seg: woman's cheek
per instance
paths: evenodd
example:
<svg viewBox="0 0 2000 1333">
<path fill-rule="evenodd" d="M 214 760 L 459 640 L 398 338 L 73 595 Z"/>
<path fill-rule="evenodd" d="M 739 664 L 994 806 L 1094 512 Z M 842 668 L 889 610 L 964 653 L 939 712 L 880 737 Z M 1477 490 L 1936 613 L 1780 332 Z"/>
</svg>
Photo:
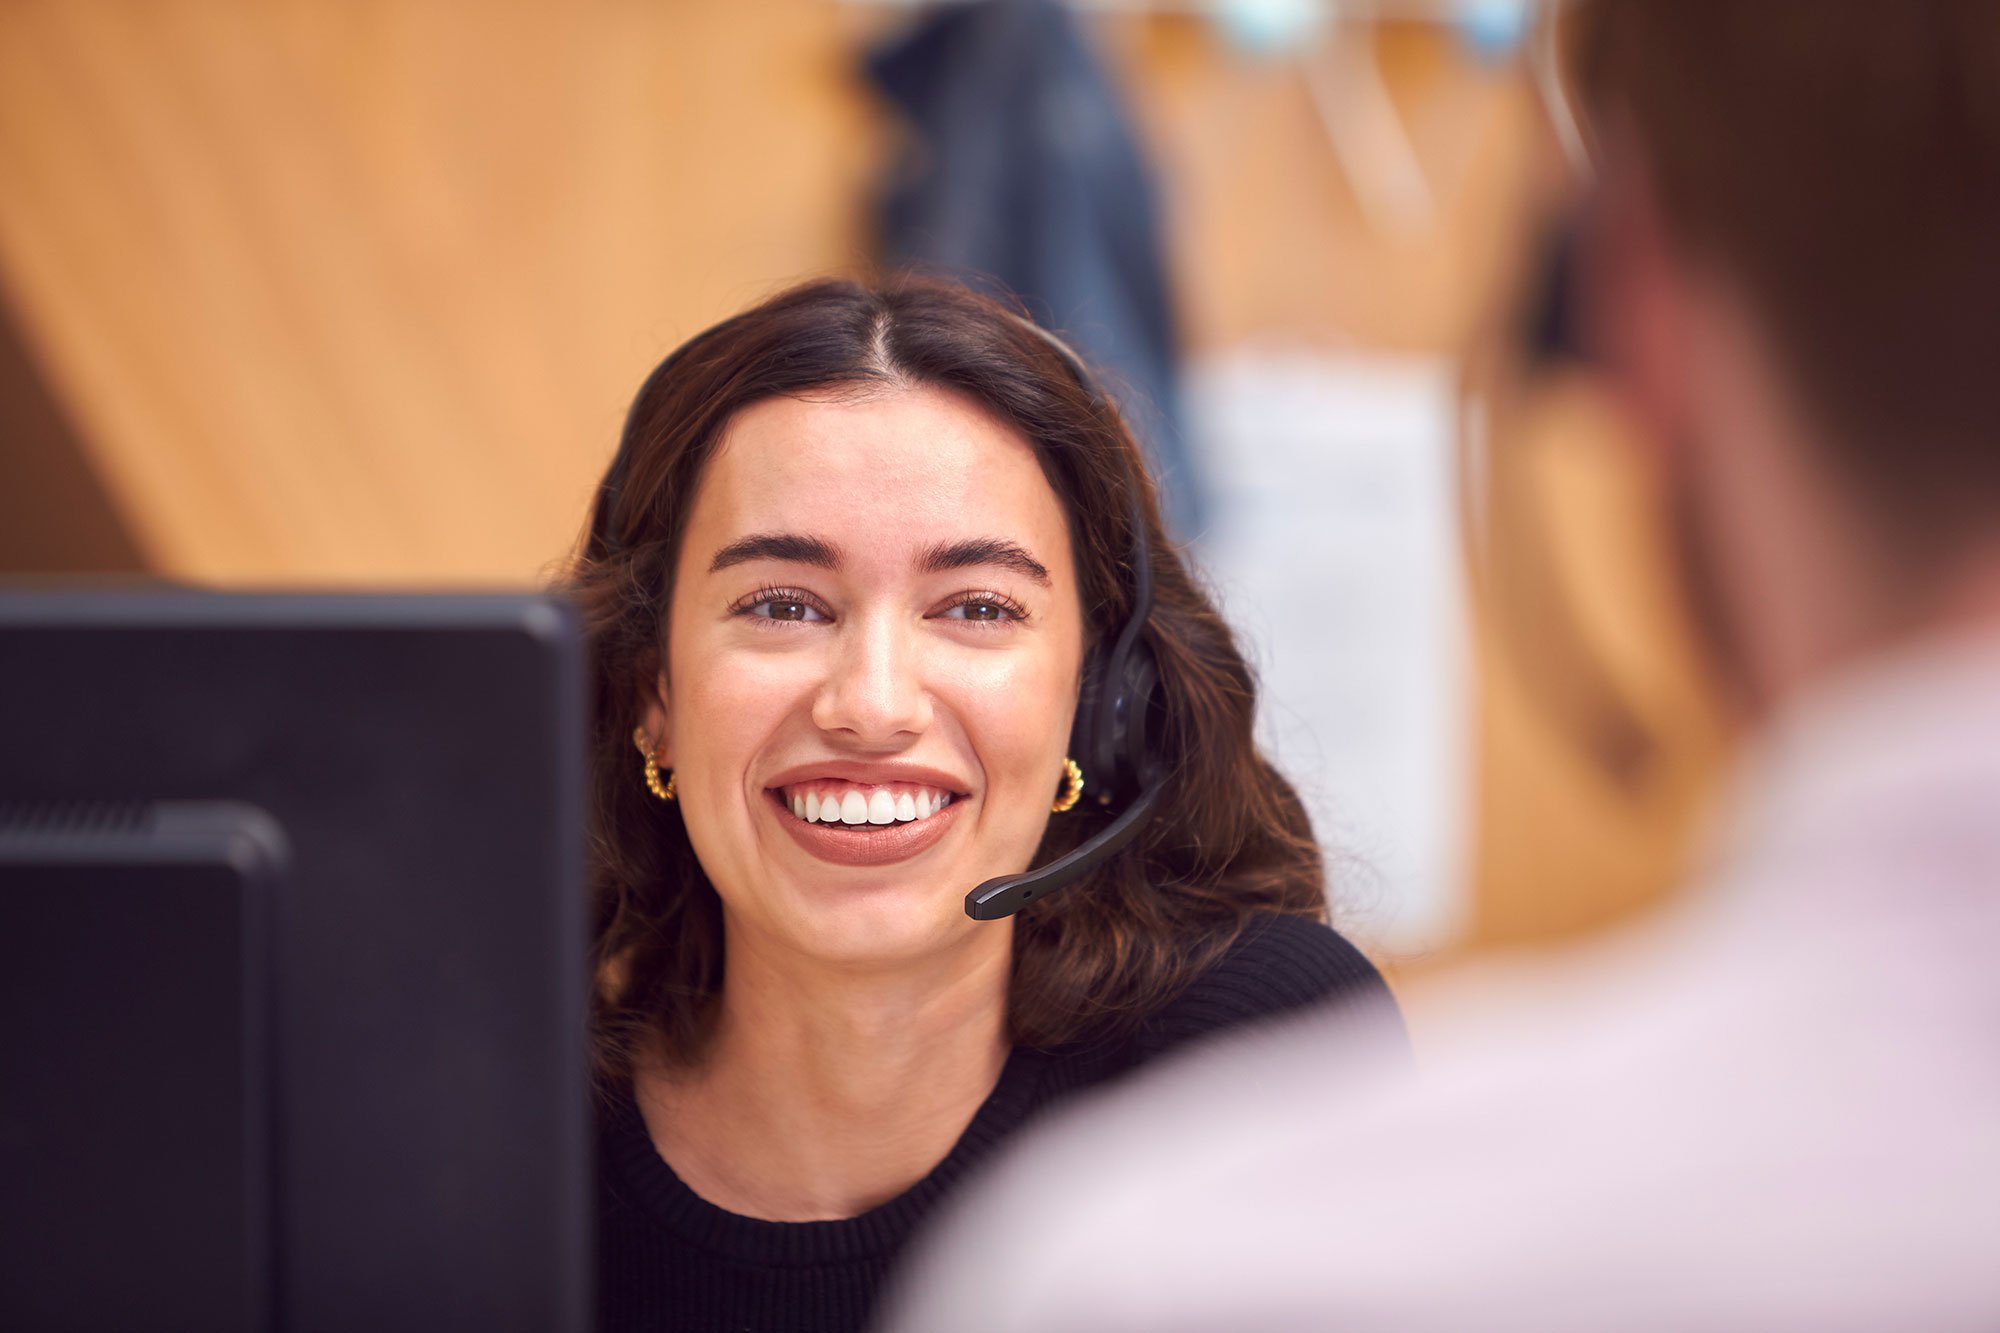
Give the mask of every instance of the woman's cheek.
<svg viewBox="0 0 2000 1333">
<path fill-rule="evenodd" d="M 691 706 L 690 726 L 723 732 L 724 748 L 752 741 L 770 730 L 811 688 L 818 670 L 807 654 L 780 654 L 723 650 L 709 655 L 691 676 L 696 685 L 686 698 Z"/>
<path fill-rule="evenodd" d="M 685 657 L 675 663 L 685 684 L 673 694 L 672 727 L 683 795 L 682 816 L 695 851 L 720 891 L 751 876 L 754 855 L 748 836 L 753 816 L 747 802 L 755 797 L 746 787 L 759 754 L 782 729 L 789 701 L 803 688 L 801 664 L 782 655 L 732 650 L 728 645 L 684 640 Z"/>
<path fill-rule="evenodd" d="M 1037 660 L 1006 663 L 966 694 L 975 713 L 968 720 L 968 731 L 984 740 L 982 762 L 987 769 L 989 783 L 1008 787 L 1010 799 L 1020 787 L 1031 795 L 1046 776 L 1046 785 L 1053 794 L 1074 711 L 1072 674 L 1053 661 Z M 1024 811 L 1038 816 L 1041 812 L 1032 801 L 1025 801 Z M 1038 817 L 1029 822 L 1040 825 Z"/>
</svg>

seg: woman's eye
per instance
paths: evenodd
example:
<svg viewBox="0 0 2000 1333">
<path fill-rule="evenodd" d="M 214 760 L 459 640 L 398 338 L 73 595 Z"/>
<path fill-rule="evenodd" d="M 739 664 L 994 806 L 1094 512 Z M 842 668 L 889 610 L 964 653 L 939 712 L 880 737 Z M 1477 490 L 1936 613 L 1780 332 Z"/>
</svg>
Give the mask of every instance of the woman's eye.
<svg viewBox="0 0 2000 1333">
<path fill-rule="evenodd" d="M 947 617 L 977 622 L 999 622 L 1018 618 L 1017 614 L 1007 607 L 996 602 L 977 600 L 972 600 L 947 608 L 943 614 Z"/>
<path fill-rule="evenodd" d="M 752 614 L 769 620 L 800 622 L 823 621 L 828 618 L 818 609 L 803 601 L 788 599 L 771 599 L 754 604 L 746 609 Z"/>
</svg>

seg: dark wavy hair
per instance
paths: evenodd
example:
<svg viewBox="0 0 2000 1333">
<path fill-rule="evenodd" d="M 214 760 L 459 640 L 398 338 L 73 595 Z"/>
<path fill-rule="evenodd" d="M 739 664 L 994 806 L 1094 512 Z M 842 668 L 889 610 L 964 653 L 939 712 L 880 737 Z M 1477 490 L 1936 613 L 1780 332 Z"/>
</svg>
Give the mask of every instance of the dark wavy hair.
<svg viewBox="0 0 2000 1333">
<path fill-rule="evenodd" d="M 640 389 L 578 554 L 561 582 L 582 610 L 592 655 L 595 696 L 590 766 L 597 978 L 593 1053 L 601 1079 L 629 1078 L 634 1054 L 651 1042 L 679 1061 L 699 1059 L 725 967 L 721 908 L 676 813 L 644 791 L 632 736 L 661 663 L 677 553 L 701 473 L 733 415 L 759 400 L 817 390 L 932 385 L 960 393 L 1031 442 L 1069 520 L 1091 642 L 1123 625 L 1133 594 L 1133 515 L 1145 524 L 1153 554 L 1154 600 L 1148 632 L 1160 665 L 1164 711 L 1159 747 L 1168 779 L 1158 814 L 1135 842 L 1093 876 L 1017 914 L 1008 1016 L 1015 1041 L 1044 1048 L 1118 1035 L 1164 1005 L 1229 946 L 1253 911 L 1325 917 L 1322 861 L 1300 800 L 1253 742 L 1256 683 L 1228 628 L 1165 536 L 1152 483 L 1128 427 L 1019 313 L 953 283 L 907 275 L 881 282 L 817 281 L 784 292 L 696 337 L 664 361 Z M 1103 826 L 1112 817 L 1089 802 L 1049 824 L 1038 858 L 1054 858 Z"/>
</svg>

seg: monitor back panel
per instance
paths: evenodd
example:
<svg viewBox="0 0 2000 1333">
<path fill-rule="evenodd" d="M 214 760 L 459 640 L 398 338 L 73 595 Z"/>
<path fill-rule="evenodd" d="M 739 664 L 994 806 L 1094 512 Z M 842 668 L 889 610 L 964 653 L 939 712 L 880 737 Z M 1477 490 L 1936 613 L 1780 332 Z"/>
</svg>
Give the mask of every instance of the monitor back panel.
<svg viewBox="0 0 2000 1333">
<path fill-rule="evenodd" d="M 588 1104 L 585 1089 L 585 912 L 582 883 L 583 683 L 579 637 L 568 609 L 535 597 L 282 597 L 193 593 L 44 595 L 0 594 L 0 800 L 245 802 L 275 819 L 289 848 L 289 869 L 270 909 L 272 1204 L 277 1318 L 286 1329 L 582 1329 L 588 1321 Z"/>
</svg>

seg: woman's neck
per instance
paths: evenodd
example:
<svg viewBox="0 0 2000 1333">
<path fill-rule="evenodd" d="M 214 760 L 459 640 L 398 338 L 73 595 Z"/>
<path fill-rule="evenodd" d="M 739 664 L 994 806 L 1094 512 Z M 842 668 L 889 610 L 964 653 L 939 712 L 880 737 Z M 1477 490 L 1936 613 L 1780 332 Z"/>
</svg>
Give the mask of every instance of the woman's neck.
<svg viewBox="0 0 2000 1333">
<path fill-rule="evenodd" d="M 905 1192 L 943 1159 L 994 1086 L 1006 1058 L 1006 988 L 1011 957 L 1007 933 L 981 931 L 960 956 L 930 961 L 920 970 L 863 970 L 823 967 L 732 936 L 713 1040 L 697 1068 L 648 1065 L 635 1075 L 635 1090 L 652 1138 L 669 1165 L 697 1195 L 732 1212 L 781 1222 L 851 1217 Z"/>
</svg>

